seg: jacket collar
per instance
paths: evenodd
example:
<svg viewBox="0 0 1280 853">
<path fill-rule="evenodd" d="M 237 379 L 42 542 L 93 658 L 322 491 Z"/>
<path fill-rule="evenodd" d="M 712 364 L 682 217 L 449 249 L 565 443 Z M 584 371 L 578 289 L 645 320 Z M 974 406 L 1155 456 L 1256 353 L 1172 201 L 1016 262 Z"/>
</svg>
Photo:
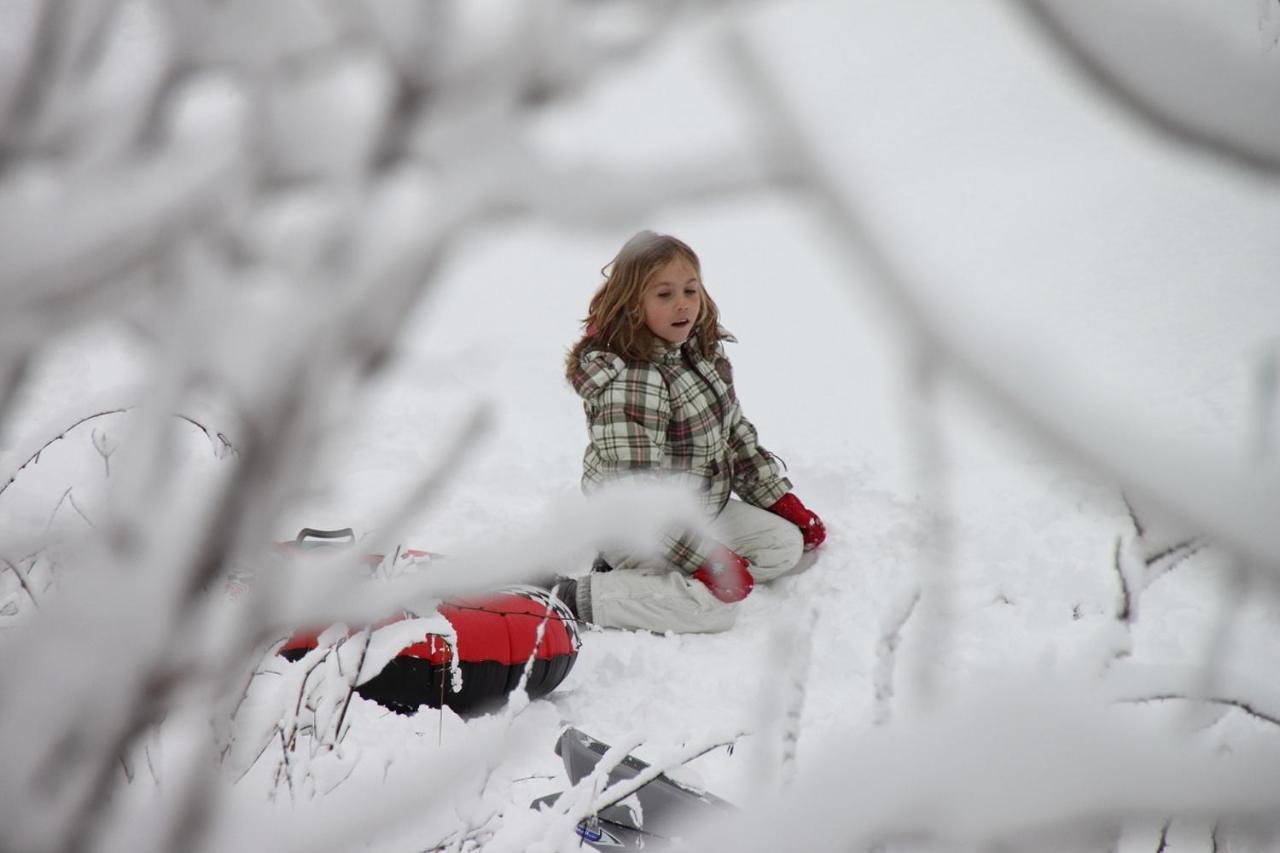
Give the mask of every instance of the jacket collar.
<svg viewBox="0 0 1280 853">
<path fill-rule="evenodd" d="M 682 359 L 682 353 L 686 348 L 688 343 L 677 345 L 665 341 L 659 340 L 655 345 L 653 357 L 653 361 L 657 363 L 670 364 L 678 364 Z"/>
</svg>

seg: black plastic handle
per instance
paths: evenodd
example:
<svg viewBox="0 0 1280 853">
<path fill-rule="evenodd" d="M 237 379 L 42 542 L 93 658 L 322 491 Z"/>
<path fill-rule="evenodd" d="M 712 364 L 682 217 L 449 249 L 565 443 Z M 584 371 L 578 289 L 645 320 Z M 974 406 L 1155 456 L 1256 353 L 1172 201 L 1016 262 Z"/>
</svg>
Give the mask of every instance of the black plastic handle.
<svg viewBox="0 0 1280 853">
<path fill-rule="evenodd" d="M 320 529 L 305 527 L 300 530 L 295 540 L 298 543 L 303 543 L 309 540 L 333 540 L 344 539 L 351 544 L 355 542 L 354 530 L 350 527 L 338 529 Z"/>
</svg>

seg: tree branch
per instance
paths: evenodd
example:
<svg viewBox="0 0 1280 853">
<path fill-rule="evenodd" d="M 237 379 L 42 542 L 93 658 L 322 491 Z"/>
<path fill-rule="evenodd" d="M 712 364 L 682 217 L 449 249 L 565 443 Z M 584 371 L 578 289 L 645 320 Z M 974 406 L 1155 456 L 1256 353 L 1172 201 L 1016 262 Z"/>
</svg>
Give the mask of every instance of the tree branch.
<svg viewBox="0 0 1280 853">
<path fill-rule="evenodd" d="M 1228 128 L 1208 122 L 1194 122 L 1154 102 L 1135 85 L 1105 62 L 1098 52 L 1085 45 L 1055 8 L 1055 0 L 1010 0 L 1012 6 L 1022 14 L 1049 43 L 1068 59 L 1074 69 L 1098 92 L 1121 107 L 1120 114 L 1139 121 L 1165 138 L 1223 163 L 1272 181 L 1280 174 L 1280 148 L 1260 146 L 1232 135 Z M 1259 111 L 1269 109 L 1265 100 L 1258 104 Z"/>
<path fill-rule="evenodd" d="M 1247 564 L 1274 577 L 1280 570 L 1280 528 L 1273 520 L 1280 515 L 1280 488 L 1266 472 L 1231 469 L 1217 460 L 1156 439 L 1135 419 L 1121 421 L 1081 390 L 1028 371 L 1023 363 L 1012 364 L 989 339 L 970 339 L 916 295 L 925 291 L 912 281 L 886 240 L 872 228 L 873 218 L 858 205 L 845 180 L 832 173 L 797 116 L 793 105 L 743 31 L 730 27 L 723 51 L 737 81 L 761 115 L 759 122 L 774 128 L 781 156 L 793 163 L 801 189 L 814 201 L 820 222 L 830 230 L 834 247 L 848 263 L 855 279 L 873 286 L 912 340 L 920 342 L 990 409 L 1008 414 L 1042 440 L 1137 490 L 1175 519 L 1194 519 L 1194 526 L 1221 546 L 1245 558 Z"/>
</svg>

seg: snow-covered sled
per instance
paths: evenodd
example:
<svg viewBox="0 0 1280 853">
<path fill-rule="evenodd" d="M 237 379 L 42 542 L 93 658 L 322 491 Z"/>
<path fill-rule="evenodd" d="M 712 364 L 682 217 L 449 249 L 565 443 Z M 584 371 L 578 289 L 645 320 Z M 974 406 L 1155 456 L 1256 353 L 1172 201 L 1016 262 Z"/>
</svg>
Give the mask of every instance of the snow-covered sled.
<svg viewBox="0 0 1280 853">
<path fill-rule="evenodd" d="M 603 851 L 634 850 L 660 851 L 690 817 L 734 810 L 734 805 L 714 795 L 677 782 L 663 774 L 658 775 L 638 789 L 633 796 L 603 808 L 579 822 L 577 832 L 588 847 Z M 570 782 L 575 785 L 592 772 L 609 748 L 607 744 L 571 726 L 556 742 L 555 751 L 562 759 Z M 604 789 L 636 777 L 648 769 L 649 765 L 629 754 L 610 772 Z M 534 800 L 530 807 L 539 808 L 553 806 L 560 797 L 557 793 Z"/>
<path fill-rule="evenodd" d="M 500 705 L 517 686 L 528 665 L 529 673 L 525 687 L 531 698 L 543 697 L 560 684 L 572 669 L 581 643 L 575 620 L 567 608 L 546 590 L 530 586 L 508 586 L 490 593 L 443 602 L 436 610 L 448 620 L 456 633 L 457 663 L 462 677 L 459 689 L 452 676 L 454 649 L 446 637 L 430 633 L 402 649 L 378 675 L 355 688 L 360 695 L 399 713 L 411 714 L 424 705 L 435 708 L 445 705 L 461 714 L 480 713 Z M 285 550 L 302 553 L 337 542 L 348 545 L 355 540 L 350 530 L 322 531 L 306 528 L 291 542 L 281 544 Z M 316 647 L 323 628 L 295 632 L 278 651 L 286 659 L 297 660 Z M 419 615 L 403 610 L 375 624 L 376 629 Z M 371 565 L 382 561 L 382 555 L 367 555 Z M 408 551 L 409 555 L 427 555 L 420 551 Z"/>
</svg>

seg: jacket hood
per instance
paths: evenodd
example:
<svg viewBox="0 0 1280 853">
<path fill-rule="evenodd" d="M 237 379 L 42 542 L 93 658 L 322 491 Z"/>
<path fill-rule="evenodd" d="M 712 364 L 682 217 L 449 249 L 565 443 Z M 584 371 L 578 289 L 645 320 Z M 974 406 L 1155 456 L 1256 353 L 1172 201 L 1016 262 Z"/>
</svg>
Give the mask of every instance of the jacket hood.
<svg viewBox="0 0 1280 853">
<path fill-rule="evenodd" d="M 590 399 L 598 395 L 606 386 L 620 375 L 625 368 L 625 361 L 616 354 L 599 350 L 588 350 L 581 358 L 577 368 L 568 379 L 578 395 L 585 399 Z"/>
</svg>

